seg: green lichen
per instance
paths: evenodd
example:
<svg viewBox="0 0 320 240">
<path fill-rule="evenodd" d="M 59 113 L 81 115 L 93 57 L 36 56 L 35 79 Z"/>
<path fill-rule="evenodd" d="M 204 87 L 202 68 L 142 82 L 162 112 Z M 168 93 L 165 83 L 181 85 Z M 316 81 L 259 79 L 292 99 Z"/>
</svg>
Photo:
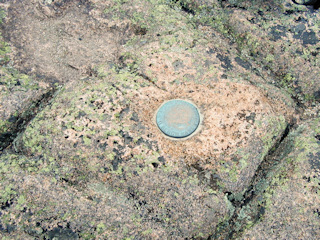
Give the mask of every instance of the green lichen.
<svg viewBox="0 0 320 240">
<path fill-rule="evenodd" d="M 96 232 L 99 234 L 103 233 L 106 228 L 106 225 L 103 223 L 99 223 L 96 228 Z"/>
<path fill-rule="evenodd" d="M 5 86 L 7 90 L 6 94 L 10 94 L 10 92 L 14 90 L 17 91 L 23 91 L 25 92 L 29 90 L 36 90 L 40 89 L 38 83 L 29 76 L 21 73 L 14 69 L 9 66 L 2 66 L 0 70 L 1 72 L 1 81 L 0 79 L 1 84 Z"/>
<path fill-rule="evenodd" d="M 127 12 L 124 7 L 123 5 L 129 2 L 128 0 L 114 0 L 110 1 L 110 6 L 107 7 L 104 11 L 105 14 L 110 15 L 113 20 L 119 20 L 124 18 L 127 16 Z"/>
<path fill-rule="evenodd" d="M 5 187 L 1 185 L 0 192 L 0 204 L 3 205 L 4 205 L 9 202 L 13 200 L 17 195 L 18 194 L 16 190 L 15 189 L 13 184 L 10 184 L 6 186 Z"/>
<path fill-rule="evenodd" d="M 144 231 L 143 230 L 142 235 L 146 236 L 149 235 L 153 232 L 153 229 L 148 229 Z"/>
<path fill-rule="evenodd" d="M 26 197 L 24 195 L 20 195 L 17 200 L 17 203 L 15 207 L 16 209 L 22 211 L 24 209 L 26 202 Z"/>
<path fill-rule="evenodd" d="M 271 149 L 274 145 L 275 143 L 275 139 L 280 136 L 280 133 L 284 131 L 287 125 L 287 123 L 283 115 L 275 117 L 274 117 L 267 119 L 264 120 L 269 127 L 269 131 L 264 134 L 261 138 L 264 148 L 263 146 L 263 151 L 262 156 L 264 157 Z"/>
</svg>

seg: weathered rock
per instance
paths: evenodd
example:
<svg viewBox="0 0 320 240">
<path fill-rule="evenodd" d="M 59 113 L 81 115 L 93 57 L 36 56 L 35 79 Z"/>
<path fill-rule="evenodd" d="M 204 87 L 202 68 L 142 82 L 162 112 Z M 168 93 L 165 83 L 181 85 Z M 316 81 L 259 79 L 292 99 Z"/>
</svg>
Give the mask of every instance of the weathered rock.
<svg viewBox="0 0 320 240">
<path fill-rule="evenodd" d="M 216 224 L 229 215 L 223 194 L 213 192 L 209 187 L 199 186 L 196 171 L 183 167 L 183 163 L 175 166 L 162 166 L 160 162 L 158 167 L 147 166 L 142 173 L 137 167 L 132 171 L 133 177 L 130 177 L 130 170 L 126 172 L 126 179 L 121 179 L 121 173 L 104 173 L 104 181 L 98 176 L 87 181 L 87 186 L 79 190 L 79 185 L 66 177 L 59 176 L 61 168 L 52 166 L 58 164 L 53 160 L 49 163 L 40 158 L 28 158 L 17 155 L 8 154 L 1 157 L 1 223 L 2 229 L 9 237 L 12 231 L 25 232 L 35 237 L 44 236 L 49 236 L 63 233 L 74 236 L 67 239 L 100 237 L 117 238 L 135 237 L 166 238 L 173 236 L 180 238 L 190 236 L 205 236 L 212 233 Z M 113 179 L 118 174 L 120 179 Z M 14 230 L 8 230 L 11 226 Z"/>
<path fill-rule="evenodd" d="M 198 21 L 217 28 L 217 29 L 236 43 L 237 47 L 239 64 L 243 66 L 251 67 L 249 64 L 244 65 L 240 62 L 254 62 L 253 67 L 263 78 L 267 82 L 282 88 L 290 94 L 299 104 L 308 105 L 319 101 L 320 79 L 319 81 L 320 68 L 319 63 L 320 35 L 318 23 L 319 21 L 319 16 L 318 12 L 301 5 L 294 4 L 292 0 L 266 1 L 261 0 L 255 1 L 235 1 L 223 1 L 222 5 L 226 11 L 221 13 L 220 9 L 216 7 L 212 9 L 212 4 L 205 3 L 200 5 L 196 14 L 199 19 Z M 208 15 L 217 14 L 219 17 L 208 17 Z"/>
<path fill-rule="evenodd" d="M 265 190 L 258 195 L 258 197 L 254 200 L 254 204 L 264 206 L 264 213 L 258 223 L 244 232 L 242 239 L 319 239 L 320 219 L 319 209 L 320 201 L 320 168 L 320 142 L 319 138 L 320 134 L 319 124 L 320 118 L 305 123 L 288 136 L 287 141 L 283 144 L 283 148 L 282 152 L 287 152 L 287 156 L 283 159 L 282 163 L 270 172 L 265 180 L 261 182 L 261 187 Z M 247 211 L 243 211 L 245 216 Z"/>
<path fill-rule="evenodd" d="M 2 150 L 10 144 L 17 135 L 17 133 L 23 129 L 24 123 L 30 120 L 38 110 L 43 100 L 44 101 L 51 96 L 51 91 L 49 85 L 41 81 L 37 81 L 26 75 L 18 72 L 9 66 L 1 66 L 0 71 L 1 76 L 0 85 L 1 94 L 0 99 L 0 150 Z"/>
<path fill-rule="evenodd" d="M 48 78 L 54 79 L 61 84 L 68 81 L 77 80 L 84 74 L 93 74 L 92 67 L 110 61 L 116 61 L 122 44 L 124 44 L 127 38 L 131 33 L 128 23 L 126 19 L 114 21 L 108 19 L 103 12 L 108 5 L 106 3 L 101 7 L 97 13 L 93 5 L 95 1 L 54 1 L 32 0 L 30 1 L 12 1 L 8 7 L 8 16 L 14 16 L 6 19 L 3 35 L 6 41 L 10 42 L 14 54 L 12 58 L 17 68 L 29 74 L 34 73 L 44 75 Z"/>
<path fill-rule="evenodd" d="M 12 66 L 12 61 L 10 61 L 10 45 L 4 41 L 0 34 L 0 93 L 1 91 L 0 100 L 0 152 L 9 145 L 17 135 L 17 133 L 23 129 L 24 123 L 28 121 L 32 118 L 44 99 L 48 98 L 51 92 L 49 83 L 47 83 L 39 77 L 33 76 L 29 76 L 18 71 Z M 3 9 L 0 14 L 0 22 L 2 22 L 4 16 Z"/>
<path fill-rule="evenodd" d="M 271 215 L 278 205 L 274 201 L 288 198 L 269 179 L 277 179 L 276 165 L 269 169 L 268 164 L 279 156 L 281 160 L 295 153 L 292 148 L 282 148 L 289 139 L 287 135 L 297 116 L 294 109 L 308 104 L 310 112 L 315 112 L 313 106 L 318 99 L 307 99 L 307 94 L 316 95 L 318 81 L 311 71 L 299 68 L 309 79 L 294 82 L 302 91 L 298 93 L 291 83 L 299 70 L 290 71 L 288 61 L 296 65 L 300 61 L 318 71 L 316 56 L 308 56 L 304 59 L 293 54 L 296 49 L 311 51 L 318 47 L 317 32 L 309 25 L 297 25 L 293 18 L 283 14 L 286 8 L 304 8 L 300 6 L 285 5 L 286 1 L 256 1 L 257 5 L 250 7 L 249 1 L 217 1 L 213 0 L 189 1 L 123 0 L 101 1 L 53 1 L 34 0 L 30 1 L 12 1 L 7 3 L 8 14 L 4 27 L 4 37 L 12 46 L 11 56 L 13 67 L 30 75 L 45 77 L 33 79 L 46 90 L 53 80 L 60 84 L 45 103 L 34 111 L 18 131 L 11 148 L 7 148 L 0 157 L 1 224 L 0 228 L 4 235 L 20 238 L 73 239 L 119 239 L 132 238 L 161 239 L 222 238 L 228 236 L 239 237 L 245 228 L 251 227 L 268 207 Z M 154 119 L 156 111 L 163 102 L 174 98 L 190 100 L 198 107 L 202 117 L 201 128 L 194 136 L 181 142 L 166 138 L 157 127 Z M 282 20 L 290 22 L 295 29 L 306 35 L 302 40 L 287 33 Z M 32 105 L 29 97 L 40 91 L 27 92 L 20 104 Z M 269 227 L 270 223 L 260 222 L 252 229 L 261 229 L 259 224 Z M 258 12 L 258 7 L 267 13 L 265 17 Z M 280 166 L 287 167 L 288 162 L 280 161 Z M 22 113 L 27 113 L 28 107 L 22 107 Z M 298 137 L 301 131 L 288 135 Z M 247 230 L 245 237 L 254 233 Z M 248 197 L 252 189 L 258 190 Z M 291 50 L 286 53 L 281 47 Z M 313 231 L 310 227 L 306 236 Z M 270 233 L 264 236 L 275 237 Z M 307 113 L 303 118 L 311 117 Z"/>
</svg>

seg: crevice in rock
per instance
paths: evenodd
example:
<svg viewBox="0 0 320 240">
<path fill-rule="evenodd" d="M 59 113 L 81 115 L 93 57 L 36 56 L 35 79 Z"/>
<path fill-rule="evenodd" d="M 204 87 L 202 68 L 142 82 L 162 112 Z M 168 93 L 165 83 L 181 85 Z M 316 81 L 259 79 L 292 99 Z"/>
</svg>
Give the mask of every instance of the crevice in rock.
<svg viewBox="0 0 320 240">
<path fill-rule="evenodd" d="M 171 2 L 175 4 L 176 4 L 181 7 L 181 10 L 189 14 L 195 15 L 195 12 L 193 8 L 195 6 L 193 6 L 189 3 L 188 3 L 183 0 L 172 0 Z"/>
<path fill-rule="evenodd" d="M 161 87 L 156 84 L 151 78 L 144 73 L 135 68 L 133 68 L 129 66 L 125 63 L 125 59 L 126 60 L 124 56 L 122 56 L 118 59 L 118 63 L 119 62 L 117 67 L 116 70 L 118 72 L 122 69 L 128 69 L 130 73 L 143 78 L 145 80 L 153 85 L 157 88 L 164 91 L 168 91 L 163 87 Z"/>
<path fill-rule="evenodd" d="M 156 84 L 153 80 L 143 73 L 137 72 L 132 72 L 134 73 L 138 76 L 142 77 L 142 78 L 156 87 L 161 90 L 166 91 L 166 89 L 164 88 L 162 88 Z"/>
<path fill-rule="evenodd" d="M 272 85 L 274 86 L 283 91 L 283 90 L 287 92 L 298 108 L 303 109 L 307 108 L 306 107 L 306 106 L 302 100 L 301 99 L 305 98 L 304 94 L 297 92 L 293 85 L 293 83 L 286 82 L 284 79 L 285 77 L 288 73 L 282 73 L 274 72 L 276 71 L 270 69 L 270 74 L 269 74 L 272 78 L 276 80 L 275 84 Z M 286 89 L 288 88 L 293 91 L 291 92 L 293 93 L 288 92 L 290 91 Z"/>
<path fill-rule="evenodd" d="M 22 111 L 13 119 L 12 120 L 10 128 L 5 132 L 4 133 L 0 133 L 0 154 L 1 154 L 3 150 L 11 146 L 16 137 L 25 130 L 30 121 L 48 104 L 55 94 L 57 90 L 57 88 L 53 87 L 51 89 L 41 95 L 38 99 L 34 100 Z"/>
<path fill-rule="evenodd" d="M 302 1 L 292 0 L 293 2 L 294 3 L 299 5 L 303 5 L 312 6 L 314 10 L 315 9 L 319 9 L 320 7 L 320 0 L 316 0 Z"/>
<path fill-rule="evenodd" d="M 269 68 L 270 72 L 268 74 L 270 78 L 274 79 L 274 83 L 270 83 L 257 68 L 252 69 L 252 70 L 255 74 L 263 79 L 266 83 L 271 85 L 282 91 L 283 91 L 287 92 L 297 108 L 296 110 L 300 112 L 300 113 L 303 112 L 306 107 L 306 104 L 300 99 L 304 99 L 305 97 L 306 96 L 301 93 L 297 93 L 295 88 L 294 88 L 292 83 L 288 83 L 287 86 L 280 82 L 283 82 L 283 78 L 287 75 L 284 73 L 279 74 L 279 72 L 276 72 Z M 253 61 L 249 59 L 246 59 L 246 60 L 254 62 L 260 66 L 261 67 L 262 66 L 259 62 Z M 253 85 L 258 86 L 258 84 L 252 81 L 247 80 Z M 287 90 L 288 87 L 292 91 Z"/>
<path fill-rule="evenodd" d="M 283 145 L 287 146 L 288 144 L 286 140 L 291 131 L 295 126 L 292 124 L 288 124 L 278 140 L 270 149 L 257 169 L 255 174 L 247 190 L 242 194 L 234 194 L 230 192 L 226 192 L 227 197 L 230 202 L 235 208 L 233 215 L 229 220 L 220 224 L 217 228 L 218 230 L 208 239 L 235 239 L 239 237 L 249 225 L 251 226 L 259 221 L 259 220 L 265 213 L 265 202 L 258 203 L 253 201 L 262 195 L 268 184 L 261 188 L 261 183 L 267 179 L 267 175 L 277 166 L 281 163 L 284 158 L 288 153 Z"/>
</svg>

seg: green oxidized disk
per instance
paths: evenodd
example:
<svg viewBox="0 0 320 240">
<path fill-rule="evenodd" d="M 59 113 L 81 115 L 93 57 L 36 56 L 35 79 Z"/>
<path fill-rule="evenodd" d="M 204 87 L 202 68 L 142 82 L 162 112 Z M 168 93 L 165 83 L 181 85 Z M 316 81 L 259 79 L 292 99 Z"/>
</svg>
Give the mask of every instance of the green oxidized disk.
<svg viewBox="0 0 320 240">
<path fill-rule="evenodd" d="M 160 130 L 166 135 L 170 137 L 177 138 L 184 138 L 190 135 L 198 128 L 200 121 L 200 115 L 197 108 L 191 103 L 183 100 L 171 100 L 163 104 L 159 109 L 156 115 L 156 122 Z"/>
</svg>

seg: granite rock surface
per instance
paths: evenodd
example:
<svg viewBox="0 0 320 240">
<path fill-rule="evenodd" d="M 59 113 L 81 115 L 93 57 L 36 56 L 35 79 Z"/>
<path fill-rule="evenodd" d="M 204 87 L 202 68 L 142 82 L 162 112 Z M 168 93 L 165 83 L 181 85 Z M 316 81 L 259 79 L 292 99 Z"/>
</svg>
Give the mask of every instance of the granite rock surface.
<svg viewBox="0 0 320 240">
<path fill-rule="evenodd" d="M 0 94 L 0 237 L 8 239 L 319 239 L 319 212 L 320 66 L 319 57 L 320 15 L 316 5 L 300 5 L 288 0 L 261 1 L 171 0 L 82 0 L 72 1 L 54 0 L 8 1 L 1 1 Z M 199 131 L 190 138 L 178 141 L 166 138 L 156 126 L 154 114 L 162 103 L 172 99 L 183 99 L 193 102 L 199 109 L 202 119 Z"/>
</svg>

